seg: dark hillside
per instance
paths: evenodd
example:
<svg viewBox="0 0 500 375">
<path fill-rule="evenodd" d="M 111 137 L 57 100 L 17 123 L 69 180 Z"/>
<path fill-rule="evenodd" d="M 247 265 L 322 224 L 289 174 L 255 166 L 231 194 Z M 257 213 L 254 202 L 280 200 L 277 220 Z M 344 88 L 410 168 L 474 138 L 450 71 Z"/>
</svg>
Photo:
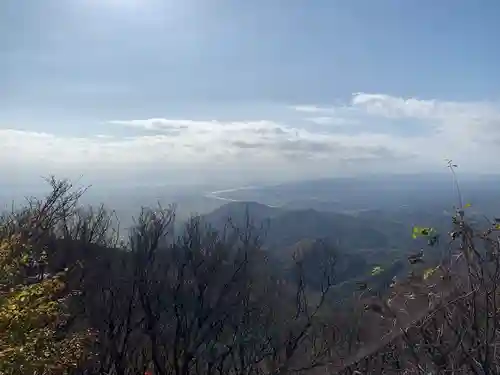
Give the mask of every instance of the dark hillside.
<svg viewBox="0 0 500 375">
<path fill-rule="evenodd" d="M 265 246 L 278 251 L 305 239 L 327 239 L 340 248 L 353 249 L 369 248 L 374 249 L 387 249 L 397 245 L 389 234 L 396 234 L 402 239 L 404 235 L 408 240 L 411 231 L 395 222 L 382 218 L 378 220 L 339 213 L 317 211 L 312 209 L 302 210 L 289 210 L 271 207 L 256 203 L 237 202 L 225 205 L 209 214 L 203 216 L 203 220 L 221 230 L 229 221 L 238 227 L 244 224 L 248 213 L 254 226 L 261 227 Z"/>
</svg>

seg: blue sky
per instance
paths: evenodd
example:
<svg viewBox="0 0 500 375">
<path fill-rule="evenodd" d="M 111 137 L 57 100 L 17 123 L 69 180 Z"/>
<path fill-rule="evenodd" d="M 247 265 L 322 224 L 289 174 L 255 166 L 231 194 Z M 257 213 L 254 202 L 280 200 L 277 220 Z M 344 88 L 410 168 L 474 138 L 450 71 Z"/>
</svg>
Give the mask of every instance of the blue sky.
<svg viewBox="0 0 500 375">
<path fill-rule="evenodd" d="M 500 156 L 500 45 L 497 40 L 500 33 L 500 3 L 495 0 L 420 0 L 357 0 L 225 0 L 3 0 L 0 4 L 0 130 L 3 140 L 1 169 L 9 170 L 13 176 L 48 171 L 71 175 L 75 171 L 100 177 L 158 176 L 161 172 L 190 183 L 215 178 L 237 181 L 319 177 L 330 175 L 371 172 L 440 169 L 444 157 L 453 158 L 468 171 L 491 172 Z"/>
</svg>

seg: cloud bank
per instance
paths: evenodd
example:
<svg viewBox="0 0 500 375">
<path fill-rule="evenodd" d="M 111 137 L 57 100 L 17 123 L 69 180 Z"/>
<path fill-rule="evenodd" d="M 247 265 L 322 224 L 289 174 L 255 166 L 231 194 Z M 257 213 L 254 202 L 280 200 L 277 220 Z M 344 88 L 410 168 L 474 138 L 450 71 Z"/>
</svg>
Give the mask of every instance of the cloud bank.
<svg viewBox="0 0 500 375">
<path fill-rule="evenodd" d="M 201 179 L 225 178 L 234 180 L 308 178 L 370 172 L 398 172 L 442 169 L 445 158 L 452 158 L 467 170 L 481 172 L 495 172 L 500 163 L 500 106 L 493 102 L 458 102 L 397 97 L 383 94 L 355 93 L 347 103 L 329 106 L 319 105 L 298 105 L 290 108 L 290 116 L 284 121 L 276 118 L 258 121 L 228 121 L 161 118 L 131 119 L 111 119 L 103 122 L 100 133 L 90 137 L 71 137 L 54 134 L 32 132 L 6 127 L 0 129 L 0 166 L 5 170 L 22 170 L 37 171 L 40 176 L 52 172 L 63 174 L 88 173 L 101 176 L 132 175 L 138 171 L 173 173 L 191 182 Z M 131 130 L 133 135 L 124 135 L 123 129 Z"/>
</svg>

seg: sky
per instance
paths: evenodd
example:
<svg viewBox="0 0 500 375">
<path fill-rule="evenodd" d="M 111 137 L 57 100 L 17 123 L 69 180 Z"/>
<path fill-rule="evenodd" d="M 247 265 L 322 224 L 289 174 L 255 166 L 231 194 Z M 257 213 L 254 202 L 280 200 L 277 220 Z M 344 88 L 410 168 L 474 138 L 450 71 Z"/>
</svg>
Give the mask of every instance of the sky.
<svg viewBox="0 0 500 375">
<path fill-rule="evenodd" d="M 12 181 L 25 181 L 49 174 L 73 178 L 81 175 L 107 184 L 136 181 L 183 185 L 217 181 L 228 185 L 377 173 L 400 173 L 444 170 L 447 158 L 452 159 L 467 173 L 496 173 L 500 164 L 500 28 L 500 3 L 496 0 L 377 0 L 43 0 L 1 0 L 0 5 L 0 172 Z"/>
</svg>

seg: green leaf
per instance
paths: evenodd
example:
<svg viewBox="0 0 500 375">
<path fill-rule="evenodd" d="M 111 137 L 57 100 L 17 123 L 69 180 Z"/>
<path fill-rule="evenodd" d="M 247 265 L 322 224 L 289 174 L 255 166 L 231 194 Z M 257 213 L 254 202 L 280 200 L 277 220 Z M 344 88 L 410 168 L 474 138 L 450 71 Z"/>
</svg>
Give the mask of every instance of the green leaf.
<svg viewBox="0 0 500 375">
<path fill-rule="evenodd" d="M 432 268 L 428 269 L 425 270 L 423 275 L 423 279 L 426 280 L 431 276 L 434 274 L 437 269 L 437 266 L 436 268 Z"/>
<path fill-rule="evenodd" d="M 382 267 L 379 266 L 375 266 L 372 270 L 371 275 L 374 276 L 375 276 L 383 272 L 384 271 Z"/>
<path fill-rule="evenodd" d="M 435 233 L 436 232 L 433 228 L 429 227 L 422 227 L 414 226 L 413 228 L 412 237 L 415 239 L 420 236 L 429 236 Z"/>
</svg>

